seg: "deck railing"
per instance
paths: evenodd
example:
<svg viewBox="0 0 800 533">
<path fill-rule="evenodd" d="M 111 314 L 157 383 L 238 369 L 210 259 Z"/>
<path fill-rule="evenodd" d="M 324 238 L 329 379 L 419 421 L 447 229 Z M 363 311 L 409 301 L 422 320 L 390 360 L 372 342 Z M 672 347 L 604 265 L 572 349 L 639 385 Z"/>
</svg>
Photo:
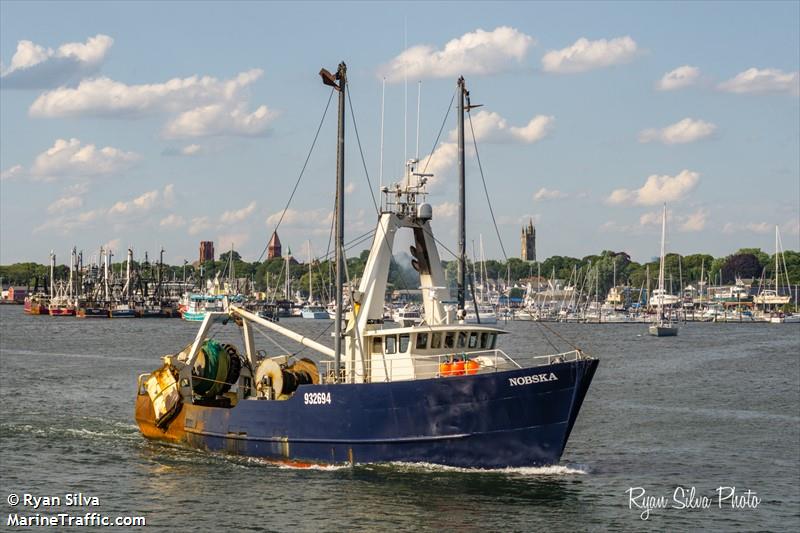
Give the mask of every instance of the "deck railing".
<svg viewBox="0 0 800 533">
<path fill-rule="evenodd" d="M 462 352 L 455 352 L 433 355 L 411 354 L 401 359 L 386 359 L 376 358 L 366 361 L 366 368 L 358 367 L 357 371 L 349 373 L 344 368 L 340 369 L 339 381 L 345 383 L 371 381 L 377 382 L 448 377 L 509 370 L 517 368 L 529 368 L 591 358 L 578 349 L 557 354 L 520 356 L 513 358 L 500 349 L 489 350 Z M 319 363 L 320 367 L 320 379 L 322 383 L 334 383 L 333 361 L 326 360 Z M 471 367 L 467 367 L 466 361 L 474 362 Z M 460 362 L 464 365 L 447 366 Z M 375 365 L 375 372 L 370 368 Z"/>
</svg>

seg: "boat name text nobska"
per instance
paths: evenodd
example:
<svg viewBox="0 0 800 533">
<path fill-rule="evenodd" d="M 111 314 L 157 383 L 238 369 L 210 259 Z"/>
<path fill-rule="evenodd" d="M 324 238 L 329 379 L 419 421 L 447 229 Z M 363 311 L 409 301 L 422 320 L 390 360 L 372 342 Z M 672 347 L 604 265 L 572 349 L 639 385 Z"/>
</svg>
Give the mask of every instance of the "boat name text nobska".
<svg viewBox="0 0 800 533">
<path fill-rule="evenodd" d="M 513 378 L 509 378 L 509 385 L 512 386 L 528 385 L 533 384 L 551 381 L 557 381 L 558 377 L 552 372 L 548 374 L 544 373 L 531 375 Z"/>
</svg>

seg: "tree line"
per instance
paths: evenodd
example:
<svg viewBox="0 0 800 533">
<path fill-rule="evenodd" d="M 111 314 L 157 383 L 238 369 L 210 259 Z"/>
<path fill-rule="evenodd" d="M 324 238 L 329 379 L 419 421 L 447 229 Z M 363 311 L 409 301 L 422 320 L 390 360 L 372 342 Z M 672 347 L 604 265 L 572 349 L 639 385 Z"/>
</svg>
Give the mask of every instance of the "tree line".
<svg viewBox="0 0 800 533">
<path fill-rule="evenodd" d="M 488 260 L 482 264 L 468 265 L 469 272 L 476 278 L 482 269 L 490 280 L 510 281 L 513 285 L 539 275 L 545 279 L 571 280 L 578 271 L 583 277 L 591 270 L 592 284 L 596 283 L 599 291 L 607 292 L 614 283 L 636 287 L 646 285 L 648 270 L 651 282 L 658 277 L 658 260 L 642 263 L 634 262 L 627 253 L 605 250 L 600 253 L 579 258 L 564 256 L 553 256 L 540 262 L 527 262 L 517 258 L 510 258 L 506 261 Z M 738 278 L 755 280 L 756 286 L 762 277 L 767 280 L 774 279 L 775 257 L 757 248 L 745 248 L 727 256 L 716 258 L 708 254 L 681 255 L 673 253 L 666 256 L 665 269 L 675 288 L 682 284 L 697 283 L 702 277 L 710 284 L 730 284 Z M 231 264 L 236 278 L 245 278 L 252 281 L 257 290 L 285 286 L 285 259 L 279 258 L 258 262 L 243 261 L 239 252 L 224 252 L 218 260 L 198 264 L 164 265 L 160 267 L 162 280 L 191 280 L 196 283 L 219 276 L 228 278 Z M 289 273 L 293 289 L 306 293 L 309 286 L 309 277 L 315 294 L 322 298 L 330 286 L 333 269 L 329 260 L 312 261 L 310 270 L 308 263 L 291 262 Z M 31 262 L 0 266 L 0 276 L 4 285 L 33 287 L 36 282 L 42 286 L 50 271 L 50 266 Z M 410 266 L 409 256 L 405 255 L 392 262 L 389 275 L 389 287 L 396 289 L 417 289 L 419 284 L 418 276 Z M 784 260 L 790 285 L 800 285 L 800 252 L 786 251 L 779 267 L 781 274 L 780 285 L 785 285 Z M 360 255 L 348 258 L 348 274 L 351 279 L 360 277 L 363 272 L 369 252 L 365 249 Z M 146 263 L 133 261 L 133 270 L 150 279 L 155 279 L 159 266 L 155 263 Z M 457 261 L 445 261 L 444 266 L 451 284 L 455 283 Z M 55 279 L 67 279 L 68 266 L 58 265 L 55 270 Z M 111 264 L 111 269 L 117 276 L 125 274 L 125 262 Z"/>
</svg>

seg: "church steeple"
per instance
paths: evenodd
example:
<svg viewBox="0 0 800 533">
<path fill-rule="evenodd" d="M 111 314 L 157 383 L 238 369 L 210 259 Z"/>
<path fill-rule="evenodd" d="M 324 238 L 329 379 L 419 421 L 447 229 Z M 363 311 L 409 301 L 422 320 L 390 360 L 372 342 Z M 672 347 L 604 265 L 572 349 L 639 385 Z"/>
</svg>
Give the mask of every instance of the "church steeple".
<svg viewBox="0 0 800 533">
<path fill-rule="evenodd" d="M 536 230 L 531 217 L 527 226 L 523 226 L 521 234 L 521 258 L 525 261 L 536 261 Z"/>
<path fill-rule="evenodd" d="M 278 258 L 282 256 L 282 249 L 281 242 L 276 232 L 274 231 L 268 244 L 268 248 L 267 259 L 269 260 L 274 258 Z"/>
</svg>

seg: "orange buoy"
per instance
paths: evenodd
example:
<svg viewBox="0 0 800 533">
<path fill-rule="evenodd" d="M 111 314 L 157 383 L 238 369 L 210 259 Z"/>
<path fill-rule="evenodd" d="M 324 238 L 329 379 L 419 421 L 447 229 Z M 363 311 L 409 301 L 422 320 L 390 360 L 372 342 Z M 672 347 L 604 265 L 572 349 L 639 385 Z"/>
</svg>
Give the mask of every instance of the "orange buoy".
<svg viewBox="0 0 800 533">
<path fill-rule="evenodd" d="M 445 362 L 440 363 L 439 368 L 439 373 L 441 377 L 446 377 L 450 376 L 452 372 L 452 368 L 453 364 L 448 360 L 443 361 Z"/>
<path fill-rule="evenodd" d="M 464 359 L 459 359 L 461 360 L 454 361 L 452 364 L 452 375 L 454 375 L 459 376 L 464 374 L 465 364 Z"/>
<path fill-rule="evenodd" d="M 465 363 L 465 369 L 467 374 L 472 375 L 477 373 L 480 367 L 480 365 L 477 361 L 473 360 L 467 360 Z"/>
</svg>

